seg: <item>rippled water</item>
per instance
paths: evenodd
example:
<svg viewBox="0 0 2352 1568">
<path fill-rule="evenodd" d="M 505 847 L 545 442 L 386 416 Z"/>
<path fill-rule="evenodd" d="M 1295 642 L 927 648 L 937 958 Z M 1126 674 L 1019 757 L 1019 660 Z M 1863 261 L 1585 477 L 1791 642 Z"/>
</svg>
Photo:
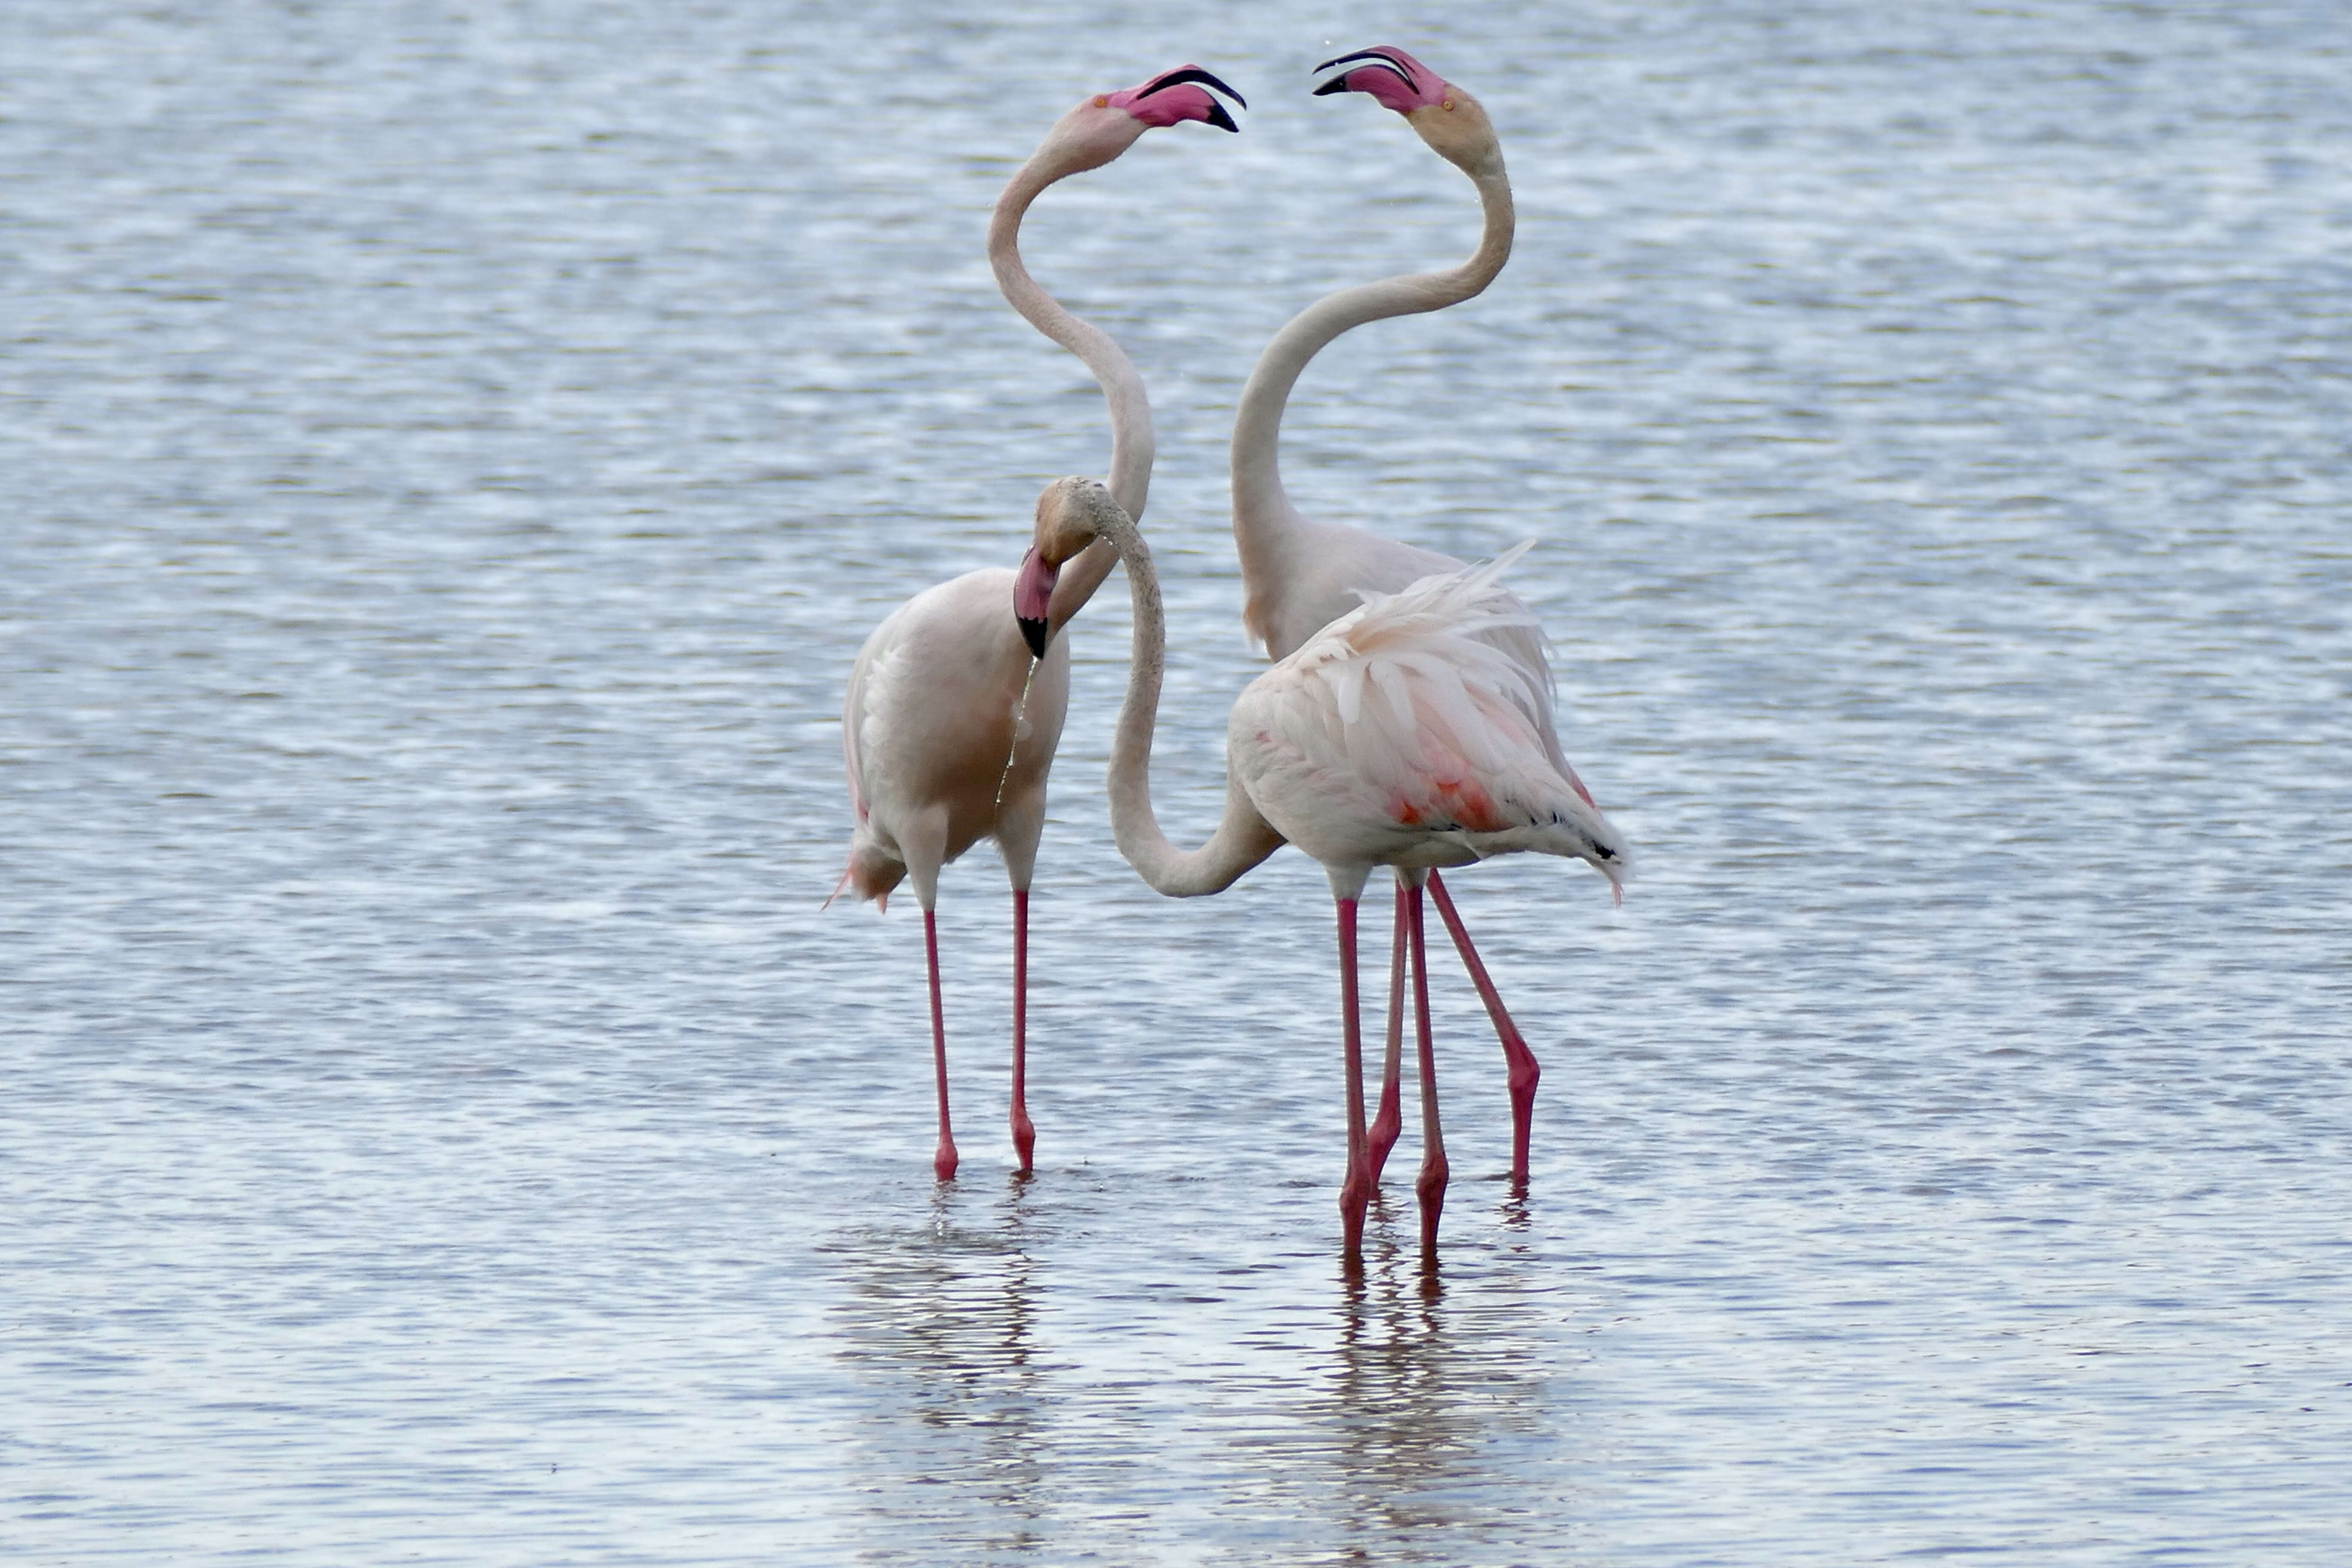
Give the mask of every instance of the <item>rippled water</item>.
<svg viewBox="0 0 2352 1568">
<path fill-rule="evenodd" d="M 16 6 L 0 13 L 0 667 L 3 670 L 0 1535 L 13 1562 L 1822 1563 L 1984 1554 L 2022 1563 L 2334 1563 L 2352 1532 L 2347 967 L 2352 22 L 2331 5 L 1704 4 L 1402 11 L 1313 6 Z M 964 1174 L 934 1189 L 919 921 L 820 903 L 845 854 L 838 692 L 866 630 L 916 587 L 1017 553 L 1039 483 L 1104 463 L 1100 404 L 1080 368 L 1003 309 L 980 252 L 996 187 L 1075 97 L 1198 58 L 1251 95 L 1244 135 L 1177 130 L 1041 202 L 1025 238 L 1040 277 L 1123 337 L 1154 386 L 1162 459 L 1148 523 L 1171 585 L 1173 661 L 1158 781 L 1171 832 L 1197 836 L 1218 807 L 1223 706 L 1250 674 L 1222 481 L 1231 407 L 1259 345 L 1322 289 L 1467 254 L 1468 187 L 1371 104 L 1304 96 L 1316 58 L 1385 39 L 1474 88 L 1503 128 L 1523 215 L 1510 270 L 1471 305 L 1354 333 L 1308 373 L 1286 449 L 1301 506 L 1468 555 L 1538 537 L 1515 578 L 1558 637 L 1570 752 L 1643 856 L 1625 907 L 1553 862 L 1489 865 L 1454 885 L 1546 1066 L 1529 1196 L 1510 1199 L 1501 1059 L 1452 960 L 1436 972 L 1454 1186 L 1439 1275 L 1420 1272 L 1401 1148 L 1360 1285 L 1337 1269 L 1340 1117 L 1328 898 L 1317 868 L 1287 854 L 1219 900 L 1159 901 L 1109 848 L 1098 791 L 1128 626 L 1117 584 L 1088 614 L 1037 897 L 1032 1087 L 1041 1170 L 1016 1183 L 1003 1133 L 1008 901 L 984 851 L 950 871 L 941 901 Z"/>
</svg>

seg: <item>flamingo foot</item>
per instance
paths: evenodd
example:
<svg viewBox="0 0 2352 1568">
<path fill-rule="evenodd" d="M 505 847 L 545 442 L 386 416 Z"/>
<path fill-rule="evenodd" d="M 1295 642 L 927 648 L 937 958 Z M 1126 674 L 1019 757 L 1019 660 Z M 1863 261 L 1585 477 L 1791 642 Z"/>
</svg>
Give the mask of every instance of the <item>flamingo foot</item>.
<svg viewBox="0 0 2352 1568">
<path fill-rule="evenodd" d="M 1360 1262 L 1366 1215 L 1377 1186 L 1365 1168 L 1355 1166 L 1343 1184 L 1339 1195 L 1339 1205 L 1343 1225 L 1343 1255 L 1351 1263 Z"/>
<path fill-rule="evenodd" d="M 1540 1075 L 1540 1065 L 1514 1027 L 1503 1039 L 1507 1063 L 1507 1086 L 1513 1115 L 1513 1158 L 1510 1179 L 1515 1194 L 1523 1194 L 1528 1187 L 1533 1110 Z"/>
<path fill-rule="evenodd" d="M 1016 1110 L 1011 1121 L 1011 1133 L 1019 1163 L 1019 1173 L 1026 1175 L 1032 1173 L 1035 1135 L 1034 1124 L 1025 1114 Z"/>
<path fill-rule="evenodd" d="M 935 1153 L 934 1169 L 937 1180 L 942 1183 L 951 1181 L 956 1173 L 959 1163 L 958 1152 L 951 1140 L 943 1135 Z"/>
<path fill-rule="evenodd" d="M 1392 1076 L 1384 1086 L 1378 1111 L 1368 1131 L 1367 1158 L 1371 1185 L 1377 1188 L 1386 1160 L 1401 1134 L 1401 1097 L 1398 1082 Z"/>
<path fill-rule="evenodd" d="M 1421 1210 L 1423 1247 L 1425 1252 L 1433 1251 L 1436 1242 L 1440 1216 L 1450 1173 L 1449 1166 L 1443 1151 L 1433 1153 L 1423 1165 L 1414 1185 Z"/>
</svg>

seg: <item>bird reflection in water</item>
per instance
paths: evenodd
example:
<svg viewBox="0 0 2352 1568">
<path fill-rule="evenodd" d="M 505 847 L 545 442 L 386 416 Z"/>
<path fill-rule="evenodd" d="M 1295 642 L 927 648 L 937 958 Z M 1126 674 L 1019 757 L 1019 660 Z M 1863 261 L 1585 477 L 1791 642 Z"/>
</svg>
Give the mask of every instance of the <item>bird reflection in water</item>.
<svg viewBox="0 0 2352 1568">
<path fill-rule="evenodd" d="M 934 1195 L 930 1223 L 919 1230 L 858 1232 L 835 1248 L 847 1289 L 835 1310 L 835 1353 L 861 1386 L 858 1451 L 851 1465 L 881 1534 L 919 1525 L 925 1539 L 960 1543 L 993 1556 L 1036 1551 L 1045 1466 L 1040 1438 L 1045 1395 L 1033 1337 L 1039 1292 L 1026 1234 L 1028 1180 L 1014 1173 L 1003 1197 L 980 1215 L 946 1187 Z"/>
<path fill-rule="evenodd" d="M 1523 1517 L 1528 1477 L 1559 1458 L 1557 1436 L 1547 1429 L 1542 1370 L 1550 1363 L 1523 1273 L 1512 1267 L 1515 1242 L 1474 1272 L 1443 1283 L 1435 1258 L 1381 1224 L 1368 1238 L 1366 1268 L 1343 1279 L 1331 1365 L 1321 1384 L 1320 1452 L 1338 1483 L 1322 1492 L 1345 1554 L 1380 1562 L 1445 1561 L 1465 1546 L 1507 1547 L 1531 1527 L 1548 1540 L 1559 1521 L 1537 1522 Z"/>
<path fill-rule="evenodd" d="M 857 1411 L 840 1469 L 866 1521 L 857 1536 L 908 1543 L 908 1562 L 1052 1558 L 1095 1531 L 1187 1528 L 1173 1520 L 1143 1526 L 1171 1463 L 1218 1500 L 1218 1509 L 1346 1561 L 1452 1562 L 1463 1552 L 1547 1551 L 1561 1542 L 1561 1521 L 1528 1513 L 1530 1480 L 1556 1498 L 1571 1483 L 1547 1474 L 1574 1460 L 1543 1415 L 1559 1365 L 1557 1272 L 1506 1227 L 1485 1245 L 1457 1236 L 1442 1277 L 1424 1260 L 1408 1204 L 1371 1227 L 1362 1269 L 1337 1282 L 1320 1247 L 1223 1274 L 1208 1266 L 1214 1249 L 1185 1253 L 1182 1263 L 1225 1282 L 1189 1306 L 1190 1331 L 1161 1339 L 1171 1321 L 1136 1303 L 1158 1289 L 1129 1277 L 1116 1293 L 1140 1318 L 1096 1343 L 1083 1327 L 1103 1304 L 1100 1279 L 1055 1268 L 1071 1198 L 1013 1178 L 998 1196 L 940 1188 L 925 1218 L 900 1228 L 857 1231 L 830 1249 L 842 1289 L 831 1312 L 830 1348 Z"/>
</svg>

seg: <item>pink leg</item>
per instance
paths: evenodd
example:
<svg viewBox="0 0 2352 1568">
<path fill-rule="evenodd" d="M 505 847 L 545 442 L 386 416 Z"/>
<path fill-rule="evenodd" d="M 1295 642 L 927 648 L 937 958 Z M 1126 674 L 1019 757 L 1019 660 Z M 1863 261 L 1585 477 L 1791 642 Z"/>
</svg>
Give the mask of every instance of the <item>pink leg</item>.
<svg viewBox="0 0 2352 1568">
<path fill-rule="evenodd" d="M 1025 1110 L 1025 1023 L 1028 890 L 1019 888 L 1013 891 L 1014 930 L 1013 965 L 1013 1022 L 1011 1131 L 1023 1175 L 1032 1172 L 1034 1130 Z"/>
<path fill-rule="evenodd" d="M 1357 984 L 1357 901 L 1352 899 L 1337 900 L 1345 1059 L 1348 1126 L 1348 1173 L 1339 1199 L 1343 1221 L 1343 1259 L 1351 1267 L 1360 1267 L 1362 1232 L 1373 1186 L 1368 1163 Z"/>
<path fill-rule="evenodd" d="M 1368 1153 L 1371 1179 L 1376 1185 L 1401 1130 L 1400 1084 L 1405 972 L 1407 905 L 1404 883 L 1397 885 L 1391 976 L 1391 992 L 1382 1084 L 1379 1107 L 1370 1128 Z"/>
<path fill-rule="evenodd" d="M 1507 1082 L 1514 1117 L 1514 1142 L 1511 1180 L 1515 1188 L 1523 1192 L 1528 1182 L 1532 1115 L 1540 1070 L 1538 1063 L 1512 1020 L 1475 948 L 1464 924 L 1437 872 L 1430 872 L 1427 886 L 1441 916 L 1489 1014 L 1507 1058 Z"/>
<path fill-rule="evenodd" d="M 1420 1201 L 1423 1257 L 1434 1257 L 1439 1218 L 1450 1173 L 1440 1131 L 1432 1025 L 1429 1007 L 1421 889 L 1413 888 L 1410 894 L 1410 941 L 1420 1076 L 1420 1091 L 1424 1128 L 1424 1161 L 1414 1189 Z"/>
<path fill-rule="evenodd" d="M 934 911 L 924 910 L 925 936 L 929 974 L 929 990 L 939 1110 L 940 1138 L 934 1159 L 935 1176 L 941 1182 L 951 1180 L 957 1172 L 958 1155 L 950 1135 L 948 1078 L 940 977 Z"/>
</svg>

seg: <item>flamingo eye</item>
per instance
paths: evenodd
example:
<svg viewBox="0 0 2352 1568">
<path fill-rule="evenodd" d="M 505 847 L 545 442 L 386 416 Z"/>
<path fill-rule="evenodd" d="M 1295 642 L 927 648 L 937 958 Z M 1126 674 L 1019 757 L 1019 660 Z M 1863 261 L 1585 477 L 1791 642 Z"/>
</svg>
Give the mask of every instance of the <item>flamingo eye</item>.
<svg viewBox="0 0 2352 1568">
<path fill-rule="evenodd" d="M 1442 100 L 1442 109 L 1450 111 L 1454 110 L 1455 106 L 1454 100 L 1450 98 Z"/>
<path fill-rule="evenodd" d="M 1093 106 L 1097 108 L 1108 107 L 1109 101 L 1107 95 L 1097 95 L 1093 100 Z"/>
</svg>

